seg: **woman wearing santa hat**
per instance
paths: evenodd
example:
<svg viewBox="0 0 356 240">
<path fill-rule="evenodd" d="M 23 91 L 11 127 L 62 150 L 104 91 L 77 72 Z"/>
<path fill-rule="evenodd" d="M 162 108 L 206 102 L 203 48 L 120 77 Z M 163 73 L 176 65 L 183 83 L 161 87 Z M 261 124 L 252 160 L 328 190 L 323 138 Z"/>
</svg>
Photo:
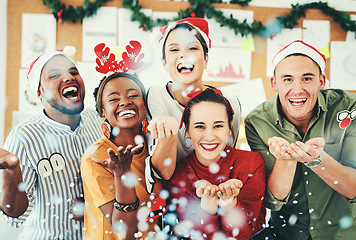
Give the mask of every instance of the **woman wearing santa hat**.
<svg viewBox="0 0 356 240">
<path fill-rule="evenodd" d="M 160 37 L 159 41 L 162 51 L 162 58 L 163 66 L 170 75 L 171 79 L 165 86 L 151 87 L 148 91 L 147 100 L 149 112 L 154 120 L 150 122 L 149 129 L 155 128 L 160 122 L 160 116 L 173 116 L 179 123 L 185 106 L 189 100 L 188 94 L 195 91 L 213 87 L 203 85 L 203 73 L 207 66 L 208 62 L 208 52 L 211 45 L 211 41 L 209 37 L 209 28 L 208 23 L 205 19 L 199 18 L 186 18 L 168 25 L 164 27 L 160 28 Z M 232 131 L 233 133 L 228 145 L 235 147 L 238 133 L 240 122 L 240 117 L 241 107 L 237 98 L 226 96 L 230 102 L 235 113 L 233 118 Z M 185 128 L 178 129 L 177 157 L 176 161 L 180 161 L 193 151 L 190 140 L 185 136 Z M 153 134 L 153 138 L 160 138 Z M 155 139 L 151 146 L 155 146 Z M 175 164 L 174 158 L 171 164 Z M 167 131 L 169 135 L 172 132 Z"/>
</svg>

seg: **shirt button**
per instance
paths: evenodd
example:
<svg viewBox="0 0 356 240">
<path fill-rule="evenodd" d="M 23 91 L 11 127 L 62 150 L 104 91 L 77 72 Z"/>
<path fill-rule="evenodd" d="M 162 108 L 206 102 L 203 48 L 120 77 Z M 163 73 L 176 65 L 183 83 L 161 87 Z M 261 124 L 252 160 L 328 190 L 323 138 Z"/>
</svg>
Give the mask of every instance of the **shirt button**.
<svg viewBox="0 0 356 240">
<path fill-rule="evenodd" d="M 311 232 L 313 229 L 314 231 L 314 227 L 310 227 Z"/>
<path fill-rule="evenodd" d="M 306 181 L 306 185 L 307 184 L 310 182 Z"/>
<path fill-rule="evenodd" d="M 308 172 L 303 173 L 306 175 L 308 175 Z"/>
<path fill-rule="evenodd" d="M 308 194 L 309 196 L 312 195 L 312 192 L 309 192 Z"/>
</svg>

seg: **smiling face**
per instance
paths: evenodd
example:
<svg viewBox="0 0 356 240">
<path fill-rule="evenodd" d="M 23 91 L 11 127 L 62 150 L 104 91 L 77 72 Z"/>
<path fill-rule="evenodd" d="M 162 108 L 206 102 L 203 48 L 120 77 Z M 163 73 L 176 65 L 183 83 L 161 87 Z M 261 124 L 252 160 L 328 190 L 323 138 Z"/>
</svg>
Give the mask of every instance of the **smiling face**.
<svg viewBox="0 0 356 240">
<path fill-rule="evenodd" d="M 325 75 L 320 73 L 318 65 L 308 57 L 304 56 L 288 56 L 279 63 L 276 67 L 274 76 L 271 80 L 273 90 L 278 92 L 282 110 L 288 120 L 296 126 L 307 125 L 313 115 L 315 107 L 317 103 L 318 93 L 325 85 Z"/>
<path fill-rule="evenodd" d="M 41 77 L 40 86 L 38 91 L 38 95 L 41 99 L 43 105 L 47 114 L 51 113 L 54 114 L 58 114 L 75 115 L 80 113 L 84 107 L 83 100 L 84 102 L 85 90 L 84 83 L 75 65 L 67 58 L 61 55 L 58 55 L 51 58 L 44 66 L 42 70 Z"/>
<path fill-rule="evenodd" d="M 139 131 L 142 122 L 147 112 L 144 104 L 143 97 L 142 93 L 139 87 L 134 81 L 129 78 L 125 77 L 118 77 L 110 80 L 105 86 L 102 95 L 102 101 L 103 119 L 108 121 L 112 127 L 119 127 L 120 132 L 125 129 L 130 129 L 135 128 L 135 131 Z"/>
<path fill-rule="evenodd" d="M 190 31 L 187 29 L 182 28 L 178 28 L 171 31 L 168 36 L 165 45 L 165 52 L 164 67 L 169 73 L 173 81 L 177 81 L 184 85 L 198 85 L 202 83 L 202 77 L 205 67 L 206 69 L 208 58 L 208 53 L 205 54 L 202 45 L 197 38 L 195 34 L 197 33 L 195 29 Z"/>
<path fill-rule="evenodd" d="M 186 133 L 187 137 L 191 138 L 193 148 L 195 149 L 195 153 L 198 160 L 202 165 L 207 166 L 218 161 L 221 157 L 221 152 L 225 149 L 228 138 L 231 134 L 231 131 L 229 127 L 228 117 L 226 108 L 223 104 L 212 102 L 201 102 L 192 106 L 189 124 L 189 128 Z"/>
</svg>

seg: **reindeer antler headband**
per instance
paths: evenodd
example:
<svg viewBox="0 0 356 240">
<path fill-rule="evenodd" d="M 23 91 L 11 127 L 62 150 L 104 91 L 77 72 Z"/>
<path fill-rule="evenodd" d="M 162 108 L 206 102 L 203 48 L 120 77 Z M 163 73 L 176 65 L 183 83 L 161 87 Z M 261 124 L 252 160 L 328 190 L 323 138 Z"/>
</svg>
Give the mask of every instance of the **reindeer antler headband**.
<svg viewBox="0 0 356 240">
<path fill-rule="evenodd" d="M 122 52 L 122 59 L 119 63 L 115 59 L 115 54 L 110 52 L 110 48 L 105 46 L 104 42 L 99 44 L 93 49 L 97 56 L 96 61 L 97 64 L 96 69 L 99 73 L 105 74 L 111 72 L 111 74 L 102 81 L 99 87 L 96 100 L 96 104 L 99 115 L 102 116 L 102 93 L 106 84 L 112 79 L 119 77 L 125 77 L 129 78 L 135 82 L 140 88 L 145 99 L 146 92 L 144 86 L 137 76 L 134 71 L 143 65 L 142 60 L 145 54 L 141 53 L 140 55 L 141 47 L 140 42 L 132 40 L 126 47 L 126 52 Z"/>
</svg>

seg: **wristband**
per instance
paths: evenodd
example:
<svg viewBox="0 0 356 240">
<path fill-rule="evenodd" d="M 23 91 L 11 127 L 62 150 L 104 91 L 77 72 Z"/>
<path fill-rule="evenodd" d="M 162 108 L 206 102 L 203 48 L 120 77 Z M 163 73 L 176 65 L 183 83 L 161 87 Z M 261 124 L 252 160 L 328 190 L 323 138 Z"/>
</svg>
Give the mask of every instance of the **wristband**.
<svg viewBox="0 0 356 240">
<path fill-rule="evenodd" d="M 139 198 L 137 196 L 137 199 L 134 203 L 130 204 L 123 204 L 116 201 L 116 199 L 115 197 L 114 207 L 118 210 L 122 212 L 131 212 L 137 210 L 138 206 L 139 206 L 140 202 Z"/>
</svg>

